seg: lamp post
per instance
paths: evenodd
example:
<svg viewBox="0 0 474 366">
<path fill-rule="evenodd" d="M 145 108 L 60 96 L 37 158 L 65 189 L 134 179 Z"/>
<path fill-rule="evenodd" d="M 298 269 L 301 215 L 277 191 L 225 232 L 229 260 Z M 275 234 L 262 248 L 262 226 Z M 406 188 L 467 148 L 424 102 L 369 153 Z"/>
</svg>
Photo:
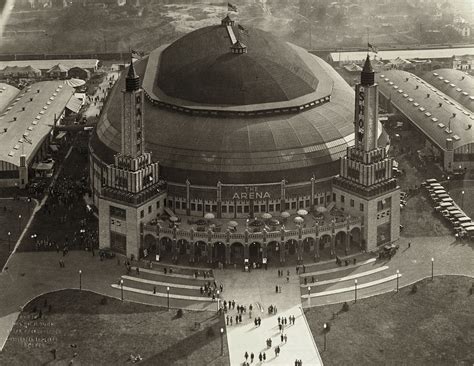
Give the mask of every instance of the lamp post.
<svg viewBox="0 0 474 366">
<path fill-rule="evenodd" d="M 354 301 L 356 304 L 357 300 L 357 279 L 355 279 L 354 282 L 355 297 L 355 301 Z"/>
<path fill-rule="evenodd" d="M 8 251 L 10 254 L 11 248 L 11 233 L 9 230 L 7 234 L 8 236 Z"/>
<path fill-rule="evenodd" d="M 18 226 L 19 230 L 18 231 L 20 235 L 21 232 L 21 217 L 22 217 L 20 213 L 18 216 Z"/>
<path fill-rule="evenodd" d="M 450 176 L 447 177 L 448 187 L 448 193 L 450 189 Z"/>
<path fill-rule="evenodd" d="M 121 301 L 125 300 L 124 299 L 123 286 L 123 279 L 120 280 L 121 292 Z"/>
<path fill-rule="evenodd" d="M 464 203 L 463 205 L 464 201 L 464 192 L 465 194 L 464 190 L 460 193 L 462 194 L 461 199 L 461 207 L 463 210 Z"/>
<path fill-rule="evenodd" d="M 311 293 L 311 287 L 309 286 L 307 287 L 308 293 L 308 307 L 312 306 L 311 305 L 311 295 L 310 297 Z"/>
<path fill-rule="evenodd" d="M 327 336 L 328 328 L 327 323 L 324 323 L 323 327 L 324 339 L 324 351 L 328 350 L 327 349 Z"/>
<path fill-rule="evenodd" d="M 167 291 L 167 307 L 169 311 L 170 308 L 170 288 L 168 285 L 166 289 Z"/>
<path fill-rule="evenodd" d="M 431 258 L 431 279 L 433 282 L 434 278 L 434 258 Z"/>
<path fill-rule="evenodd" d="M 31 198 L 29 197 L 27 198 L 28 208 L 28 215 L 30 218 L 31 214 Z"/>
<path fill-rule="evenodd" d="M 397 268 L 396 273 L 396 285 L 397 283 L 396 291 L 398 294 L 399 290 L 399 271 Z"/>
<path fill-rule="evenodd" d="M 80 270 L 78 271 L 79 275 L 79 289 L 82 290 L 82 270 Z"/>
<path fill-rule="evenodd" d="M 223 338 L 224 330 L 221 326 L 220 330 L 221 340 L 221 356 L 223 356 Z"/>
</svg>

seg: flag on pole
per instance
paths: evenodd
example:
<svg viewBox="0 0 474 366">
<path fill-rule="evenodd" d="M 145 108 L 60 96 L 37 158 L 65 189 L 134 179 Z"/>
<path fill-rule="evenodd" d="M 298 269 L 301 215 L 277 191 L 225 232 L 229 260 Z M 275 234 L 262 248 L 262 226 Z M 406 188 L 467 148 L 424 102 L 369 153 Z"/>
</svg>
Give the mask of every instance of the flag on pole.
<svg viewBox="0 0 474 366">
<path fill-rule="evenodd" d="M 239 32 L 244 34 L 248 36 L 249 34 L 248 30 L 241 25 L 239 23 L 238 26 Z"/>
<path fill-rule="evenodd" d="M 228 11 L 234 12 L 238 12 L 237 6 L 234 5 L 230 3 L 228 3 Z"/>
<path fill-rule="evenodd" d="M 378 53 L 378 51 L 375 46 L 369 43 L 367 43 L 367 45 L 369 49 L 370 50 L 375 53 Z"/>
<path fill-rule="evenodd" d="M 143 51 L 133 50 L 132 48 L 131 53 L 132 58 L 140 59 L 145 55 Z"/>
</svg>

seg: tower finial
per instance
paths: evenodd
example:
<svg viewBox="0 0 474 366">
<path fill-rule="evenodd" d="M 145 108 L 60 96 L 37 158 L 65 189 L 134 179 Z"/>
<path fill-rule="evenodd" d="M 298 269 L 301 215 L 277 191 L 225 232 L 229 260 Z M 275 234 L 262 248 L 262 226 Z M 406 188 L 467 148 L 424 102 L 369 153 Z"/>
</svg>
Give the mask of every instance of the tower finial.
<svg viewBox="0 0 474 366">
<path fill-rule="evenodd" d="M 367 56 L 361 73 L 361 84 L 364 85 L 373 85 L 375 82 L 375 73 L 372 67 L 369 54 L 367 52 Z"/>
<path fill-rule="evenodd" d="M 140 81 L 139 77 L 136 72 L 133 63 L 133 59 L 131 56 L 130 60 L 130 64 L 126 78 L 126 91 L 130 92 L 138 90 L 140 87 Z"/>
</svg>

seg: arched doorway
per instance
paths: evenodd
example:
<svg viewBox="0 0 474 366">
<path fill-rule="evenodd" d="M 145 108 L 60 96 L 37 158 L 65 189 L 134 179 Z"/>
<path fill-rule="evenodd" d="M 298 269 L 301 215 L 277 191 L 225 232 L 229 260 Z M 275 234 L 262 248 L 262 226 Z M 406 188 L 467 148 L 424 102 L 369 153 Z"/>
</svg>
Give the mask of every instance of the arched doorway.
<svg viewBox="0 0 474 366">
<path fill-rule="evenodd" d="M 222 242 L 217 242 L 213 243 L 213 257 L 214 261 L 218 262 L 225 263 L 225 244 Z"/>
<path fill-rule="evenodd" d="M 321 251 L 325 249 L 326 248 L 330 248 L 331 240 L 331 236 L 328 234 L 324 234 L 326 235 L 322 235 L 319 242 L 320 249 Z"/>
<path fill-rule="evenodd" d="M 314 244 L 315 242 L 314 238 L 308 237 L 303 240 L 303 249 L 305 253 L 310 253 L 312 248 L 314 248 Z"/>
<path fill-rule="evenodd" d="M 162 255 L 164 254 L 171 253 L 172 247 L 172 242 L 171 238 L 167 237 L 162 237 L 160 240 L 161 253 Z"/>
<path fill-rule="evenodd" d="M 179 255 L 185 255 L 187 254 L 188 242 L 188 241 L 184 239 L 181 239 L 177 241 L 177 250 Z"/>
<path fill-rule="evenodd" d="M 286 242 L 286 249 L 288 250 L 288 254 L 290 255 L 294 255 L 296 252 L 297 245 L 297 241 L 293 239 L 291 239 Z"/>
<path fill-rule="evenodd" d="M 249 246 L 249 259 L 250 263 L 260 263 L 262 258 L 262 247 L 260 243 L 258 242 L 252 242 Z"/>
<path fill-rule="evenodd" d="M 157 252 L 157 242 L 156 238 L 152 235 L 151 234 L 147 234 L 144 238 L 144 248 L 143 246 L 144 252 L 144 257 L 149 258 L 154 258 Z"/>
<path fill-rule="evenodd" d="M 207 254 L 206 249 L 206 243 L 202 241 L 196 241 L 194 245 L 195 245 L 195 256 L 200 262 L 201 258 Z"/>
<path fill-rule="evenodd" d="M 276 259 L 275 260 L 279 258 L 279 242 L 275 241 L 272 241 L 267 244 L 267 257 L 269 260 L 274 259 Z"/>
<path fill-rule="evenodd" d="M 242 243 L 239 242 L 235 242 L 231 244 L 231 248 L 230 259 L 232 263 L 236 263 L 238 264 L 243 263 L 244 255 L 244 247 Z"/>
<path fill-rule="evenodd" d="M 348 254 L 346 246 L 347 234 L 345 231 L 340 231 L 335 234 L 335 250 L 337 255 L 342 255 L 340 256 L 346 255 Z"/>
</svg>

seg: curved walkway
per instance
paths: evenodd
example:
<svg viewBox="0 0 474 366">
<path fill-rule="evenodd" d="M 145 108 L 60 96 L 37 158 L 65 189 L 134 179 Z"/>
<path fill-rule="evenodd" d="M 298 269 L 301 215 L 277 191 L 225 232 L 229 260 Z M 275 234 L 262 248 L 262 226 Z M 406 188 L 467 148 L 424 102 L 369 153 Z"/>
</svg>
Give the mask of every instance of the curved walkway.
<svg viewBox="0 0 474 366">
<path fill-rule="evenodd" d="M 0 273 L 0 329 L 4 330 L 0 336 L 0 347 L 4 343 L 21 307 L 33 298 L 43 293 L 65 288 L 79 288 L 79 269 L 82 269 L 82 288 L 120 299 L 120 290 L 111 287 L 111 283 L 116 283 L 125 273 L 123 265 L 117 265 L 117 261 L 113 260 L 100 261 L 98 256 L 94 257 L 88 252 L 71 251 L 65 258 L 65 268 L 60 268 L 58 262 L 63 256 L 54 252 L 16 252 L 10 257 L 8 269 Z M 403 275 L 400 279 L 400 288 L 431 275 L 431 258 L 434 257 L 434 275 L 456 274 L 474 276 L 474 266 L 473 243 L 456 242 L 452 236 L 440 237 L 404 238 L 399 241 L 400 251 L 389 261 L 379 263 L 390 266 L 393 275 L 398 268 Z M 289 268 L 291 274 L 289 283 L 283 278 L 277 276 L 276 270 L 258 270 L 248 273 L 232 270 L 214 270 L 214 276 L 217 281 L 224 284 L 225 291 L 222 295 L 226 300 L 234 299 L 240 304 L 258 303 L 261 309 L 265 311 L 270 304 L 278 305 L 279 313 L 301 304 L 300 280 L 293 267 Z M 311 299 L 311 305 L 316 306 L 353 300 L 353 293 L 338 293 Z M 166 298 L 144 294 L 127 292 L 127 300 L 154 305 L 167 306 Z M 173 306 L 197 310 L 215 310 L 215 303 L 203 302 L 192 302 L 174 298 Z M 383 285 L 359 289 L 358 298 L 363 298 L 394 290 L 394 280 Z M 275 285 L 282 285 L 282 293 L 275 293 Z M 324 290 L 328 291 L 338 286 L 336 282 Z M 409 240 L 412 248 L 406 248 Z"/>
</svg>

